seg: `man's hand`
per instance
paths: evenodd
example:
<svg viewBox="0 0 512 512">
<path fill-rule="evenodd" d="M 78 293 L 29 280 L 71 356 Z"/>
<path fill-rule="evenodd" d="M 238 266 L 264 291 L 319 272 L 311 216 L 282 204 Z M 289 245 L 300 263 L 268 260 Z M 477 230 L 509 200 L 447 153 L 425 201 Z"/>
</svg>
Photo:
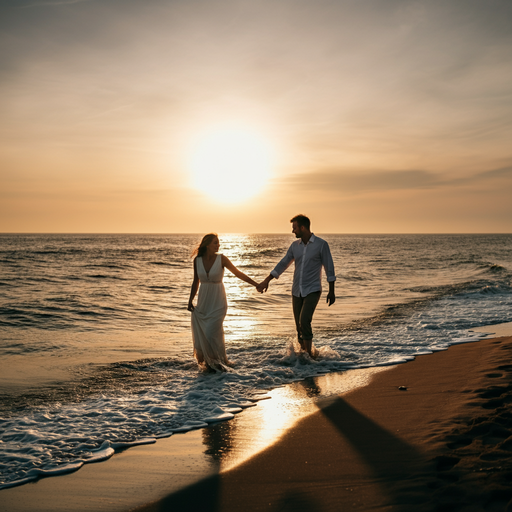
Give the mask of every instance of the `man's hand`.
<svg viewBox="0 0 512 512">
<path fill-rule="evenodd" d="M 256 288 L 259 293 L 261 293 L 265 292 L 268 288 L 268 284 L 269 284 L 267 280 L 265 280 L 258 284 L 258 286 Z"/>
<path fill-rule="evenodd" d="M 270 274 L 267 278 L 258 285 L 257 286 L 257 291 L 261 293 L 267 291 L 269 284 L 272 279 L 274 279 L 274 277 Z"/>
<path fill-rule="evenodd" d="M 266 291 L 267 291 L 270 282 L 273 278 L 272 274 L 271 276 L 270 274 L 265 280 L 260 283 L 257 287 L 258 292 L 262 293 Z"/>
<path fill-rule="evenodd" d="M 336 299 L 335 296 L 334 291 L 329 291 L 326 298 L 326 304 L 327 302 L 329 307 L 330 306 L 334 303 Z"/>
</svg>

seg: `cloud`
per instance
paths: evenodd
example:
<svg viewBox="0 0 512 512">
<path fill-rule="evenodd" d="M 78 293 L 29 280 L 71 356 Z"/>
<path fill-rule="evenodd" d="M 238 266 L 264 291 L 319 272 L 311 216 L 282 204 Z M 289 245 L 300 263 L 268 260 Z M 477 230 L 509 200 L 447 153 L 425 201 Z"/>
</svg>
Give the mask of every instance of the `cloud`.
<svg viewBox="0 0 512 512">
<path fill-rule="evenodd" d="M 44 1 L 45 0 L 38 2 L 33 2 L 29 4 L 25 5 L 21 5 L 18 7 L 22 8 L 41 7 L 48 6 L 52 6 L 67 5 L 85 2 L 91 0 L 64 0 Z"/>
<path fill-rule="evenodd" d="M 489 186 L 498 182 L 502 184 L 512 180 L 512 166 L 478 172 L 469 176 L 453 177 L 449 174 L 437 173 L 425 170 L 400 170 L 356 171 L 323 171 L 289 176 L 286 180 L 281 180 L 280 184 L 290 186 L 301 192 L 308 191 L 316 191 L 342 195 L 356 194 L 376 191 L 380 192 L 404 190 L 436 189 L 469 186 Z"/>
<path fill-rule="evenodd" d="M 292 184 L 301 191 L 310 190 L 327 192 L 356 193 L 372 191 L 430 188 L 437 186 L 439 179 L 436 174 L 427 171 L 417 170 L 407 171 L 382 171 L 348 172 L 327 171 L 291 176 L 286 180 L 286 184 Z"/>
<path fill-rule="evenodd" d="M 470 185 L 487 186 L 495 184 L 502 185 L 512 185 L 512 166 L 508 166 L 502 168 L 487 170 L 468 176 L 458 178 L 447 183 L 458 185 Z"/>
</svg>

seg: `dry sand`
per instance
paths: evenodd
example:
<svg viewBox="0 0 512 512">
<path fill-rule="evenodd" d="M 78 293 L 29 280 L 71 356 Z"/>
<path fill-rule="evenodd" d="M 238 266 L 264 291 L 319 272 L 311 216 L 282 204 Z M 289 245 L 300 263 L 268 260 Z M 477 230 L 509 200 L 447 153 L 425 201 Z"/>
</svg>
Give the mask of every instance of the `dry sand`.
<svg viewBox="0 0 512 512">
<path fill-rule="evenodd" d="M 0 491 L 0 510 L 8 512 L 25 511 L 201 511 L 331 511 L 372 510 L 391 511 L 512 510 L 512 337 L 503 337 L 454 347 L 384 371 L 371 369 L 321 377 L 275 390 L 271 399 L 236 416 L 234 420 L 205 429 L 159 441 L 154 445 L 132 448 L 103 463 L 88 465 L 73 474 L 40 480 L 36 483 Z M 335 397 L 315 403 L 310 399 L 312 395 L 325 393 L 327 388 L 337 391 Z M 352 389 L 372 376 L 370 385 Z"/>
</svg>

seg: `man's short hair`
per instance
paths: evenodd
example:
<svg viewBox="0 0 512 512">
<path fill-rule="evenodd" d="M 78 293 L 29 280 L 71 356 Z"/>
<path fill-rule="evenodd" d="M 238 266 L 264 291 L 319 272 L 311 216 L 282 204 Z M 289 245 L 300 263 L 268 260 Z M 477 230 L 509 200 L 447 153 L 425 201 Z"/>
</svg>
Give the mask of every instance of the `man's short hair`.
<svg viewBox="0 0 512 512">
<path fill-rule="evenodd" d="M 306 216 L 302 214 L 299 214 L 292 218 L 290 222 L 292 223 L 296 221 L 299 226 L 302 226 L 309 230 L 310 230 L 310 226 L 311 224 L 310 219 Z"/>
</svg>

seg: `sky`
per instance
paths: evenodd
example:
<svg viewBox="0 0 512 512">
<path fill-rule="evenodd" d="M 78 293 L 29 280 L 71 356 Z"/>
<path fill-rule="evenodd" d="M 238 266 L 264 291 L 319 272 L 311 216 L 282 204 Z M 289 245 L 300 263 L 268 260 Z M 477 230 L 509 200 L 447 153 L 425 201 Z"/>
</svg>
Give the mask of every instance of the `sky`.
<svg viewBox="0 0 512 512">
<path fill-rule="evenodd" d="M 512 233 L 512 3 L 508 0 L 251 0 L 0 0 L 0 232 L 89 233 L 289 233 L 291 217 L 300 212 L 309 216 L 316 233 Z M 238 155 L 231 173 L 225 176 L 215 154 L 206 152 L 201 143 L 224 130 L 245 134 L 261 145 L 241 150 L 236 138 L 228 139 L 226 151 Z M 267 148 L 265 168 L 257 169 L 261 147 Z M 194 166 L 201 159 L 201 174 Z"/>
</svg>

